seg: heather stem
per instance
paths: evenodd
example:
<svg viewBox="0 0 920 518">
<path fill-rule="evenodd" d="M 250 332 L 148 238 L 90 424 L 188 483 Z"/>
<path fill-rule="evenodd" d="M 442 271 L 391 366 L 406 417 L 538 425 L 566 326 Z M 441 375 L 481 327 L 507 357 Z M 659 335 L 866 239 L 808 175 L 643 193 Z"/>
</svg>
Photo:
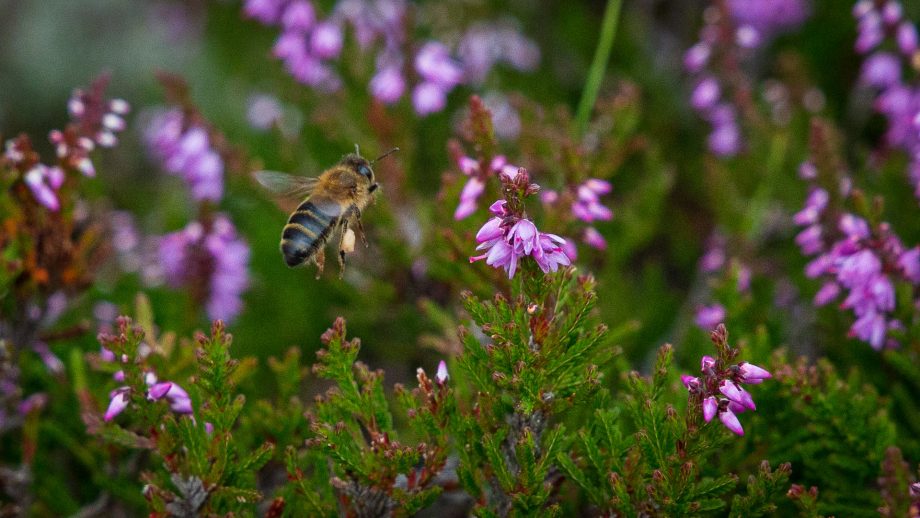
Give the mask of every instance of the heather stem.
<svg viewBox="0 0 920 518">
<path fill-rule="evenodd" d="M 591 112 L 595 104 L 608 63 L 617 28 L 622 0 L 608 0 L 602 24 L 600 37 L 586 82 L 585 87 L 576 112 L 576 121 L 579 134 L 583 134 L 586 129 Z"/>
</svg>

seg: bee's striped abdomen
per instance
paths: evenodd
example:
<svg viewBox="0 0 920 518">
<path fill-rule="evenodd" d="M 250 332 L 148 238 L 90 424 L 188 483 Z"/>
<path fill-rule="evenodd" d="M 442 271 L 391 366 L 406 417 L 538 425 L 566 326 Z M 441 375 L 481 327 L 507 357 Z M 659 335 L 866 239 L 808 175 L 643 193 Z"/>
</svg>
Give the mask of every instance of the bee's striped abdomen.
<svg viewBox="0 0 920 518">
<path fill-rule="evenodd" d="M 338 217 L 329 215 L 320 210 L 315 204 L 308 200 L 302 203 L 290 217 L 282 232 L 281 249 L 282 253 L 288 266 L 293 267 L 310 260 L 324 244 L 329 234 L 337 221 Z"/>
</svg>

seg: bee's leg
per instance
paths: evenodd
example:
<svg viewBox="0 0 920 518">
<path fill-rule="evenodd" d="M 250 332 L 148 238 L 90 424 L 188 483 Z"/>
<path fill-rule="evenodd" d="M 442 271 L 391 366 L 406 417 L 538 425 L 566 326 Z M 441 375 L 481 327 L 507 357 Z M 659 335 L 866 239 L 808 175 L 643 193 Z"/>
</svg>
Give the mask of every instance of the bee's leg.
<svg viewBox="0 0 920 518">
<path fill-rule="evenodd" d="M 340 237 L 338 251 L 340 271 L 339 279 L 341 279 L 344 274 L 346 253 L 353 250 L 353 232 L 348 227 L 348 219 L 343 219 L 340 232 Z M 350 231 L 352 233 L 351 246 L 348 245 L 348 235 Z"/>
<path fill-rule="evenodd" d="M 323 273 L 325 260 L 325 254 L 323 249 L 321 248 L 317 253 L 314 259 L 314 261 L 317 267 L 316 279 L 319 279 Z"/>
<path fill-rule="evenodd" d="M 369 246 L 369 244 L 362 224 L 360 211 L 357 211 L 357 214 L 355 218 L 356 225 L 361 237 L 362 242 L 367 249 Z"/>
</svg>

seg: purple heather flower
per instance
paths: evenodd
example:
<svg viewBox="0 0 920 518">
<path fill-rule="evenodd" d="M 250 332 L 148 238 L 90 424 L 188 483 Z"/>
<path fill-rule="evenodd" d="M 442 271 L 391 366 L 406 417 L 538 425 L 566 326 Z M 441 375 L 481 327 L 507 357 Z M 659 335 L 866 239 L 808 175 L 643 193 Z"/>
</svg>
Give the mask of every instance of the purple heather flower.
<svg viewBox="0 0 920 518">
<path fill-rule="evenodd" d="M 158 254 L 166 280 L 171 286 L 176 287 L 189 283 L 202 282 L 201 275 L 207 275 L 208 297 L 205 307 L 210 318 L 231 321 L 242 311 L 241 295 L 248 285 L 248 264 L 250 252 L 247 243 L 237 236 L 231 221 L 225 215 L 219 215 L 214 219 L 210 234 L 205 235 L 203 225 L 194 221 L 181 231 L 166 235 L 160 240 Z M 209 268 L 203 272 L 199 270 L 202 257 Z"/>
<path fill-rule="evenodd" d="M 576 218 L 589 223 L 597 220 L 606 221 L 613 218 L 613 214 L 611 210 L 600 203 L 599 196 L 609 193 L 613 189 L 609 182 L 597 179 L 590 179 L 585 182 L 576 188 L 576 201 L 572 204 L 571 211 Z"/>
<path fill-rule="evenodd" d="M 726 310 L 721 304 L 715 304 L 710 306 L 702 306 L 697 309 L 695 319 L 697 326 L 707 331 L 711 330 L 720 323 L 724 322 L 726 315 Z"/>
<path fill-rule="evenodd" d="M 207 305 L 207 311 L 210 318 L 231 321 L 242 311 L 241 293 L 248 287 L 248 265 L 250 253 L 248 245 L 236 235 L 236 231 L 229 219 L 220 215 L 214 222 L 212 233 L 205 238 L 205 248 L 214 259 L 214 271 L 211 279 L 209 299 Z"/>
<path fill-rule="evenodd" d="M 701 359 L 701 372 L 707 373 L 716 367 L 716 360 L 712 357 L 705 354 Z"/>
<path fill-rule="evenodd" d="M 276 22 L 281 15 L 283 0 L 245 0 L 243 9 L 246 16 L 257 20 L 265 24 L 272 24 Z"/>
<path fill-rule="evenodd" d="M 309 31 L 313 26 L 316 21 L 316 14 L 312 3 L 306 0 L 294 0 L 286 6 L 281 17 L 281 25 L 285 30 L 305 32 Z"/>
<path fill-rule="evenodd" d="M 814 188 L 811 192 L 806 200 L 805 207 L 792 218 L 797 225 L 810 225 L 818 223 L 821 214 L 827 206 L 829 199 L 828 193 L 824 189 Z"/>
<path fill-rule="evenodd" d="M 402 96 L 406 88 L 405 81 L 398 66 L 388 66 L 378 70 L 370 82 L 369 87 L 371 92 L 374 97 L 385 104 L 392 104 L 399 100 Z"/>
<path fill-rule="evenodd" d="M 449 376 L 446 364 L 442 359 L 438 365 L 436 376 L 436 381 L 441 385 L 445 384 L 449 377 Z"/>
<path fill-rule="evenodd" d="M 702 42 L 696 44 L 686 51 L 683 62 L 685 70 L 690 73 L 697 73 L 703 70 L 707 63 L 711 55 L 712 51 L 711 47 L 707 44 Z"/>
<path fill-rule="evenodd" d="M 903 22 L 898 26 L 896 34 L 896 41 L 901 52 L 906 56 L 912 56 L 918 49 L 918 33 L 915 25 L 909 22 Z"/>
<path fill-rule="evenodd" d="M 463 36 L 458 46 L 458 55 L 463 64 L 463 68 L 470 81 L 474 83 L 481 83 L 492 68 L 499 62 L 504 62 L 519 70 L 526 71 L 533 70 L 538 64 L 540 57 L 540 52 L 536 45 L 517 30 L 509 25 L 499 24 L 487 24 L 479 23 L 470 28 Z"/>
<path fill-rule="evenodd" d="M 860 74 L 860 81 L 866 85 L 879 88 L 884 89 L 899 83 L 901 79 L 901 63 L 898 57 L 891 53 L 887 52 L 876 52 L 863 62 Z"/>
<path fill-rule="evenodd" d="M 451 58 L 448 48 L 441 43 L 432 41 L 425 44 L 419 51 L 415 58 L 415 68 L 425 81 L 440 86 L 444 91 L 448 91 L 460 83 L 463 78 L 463 72 L 458 63 Z"/>
<path fill-rule="evenodd" d="M 758 40 L 771 37 L 779 33 L 800 25 L 808 16 L 808 6 L 804 0 L 761 0 L 757 1 L 745 0 L 730 0 L 728 4 L 729 10 L 733 20 L 740 28 L 747 28 L 757 35 Z"/>
<path fill-rule="evenodd" d="M 583 239 L 588 245 L 598 250 L 606 250 L 607 246 L 607 243 L 605 239 L 598 230 L 593 227 L 587 227 L 584 232 Z"/>
<path fill-rule="evenodd" d="M 720 97 L 721 91 L 718 81 L 714 77 L 708 76 L 703 78 L 698 82 L 691 95 L 691 104 L 697 111 L 702 111 L 712 107 L 717 103 Z"/>
<path fill-rule="evenodd" d="M 717 399 L 713 396 L 709 396 L 703 400 L 702 407 L 703 405 L 703 413 L 705 422 L 709 423 L 716 414 L 718 410 L 718 403 Z"/>
<path fill-rule="evenodd" d="M 901 253 L 897 263 L 905 277 L 906 278 L 915 284 L 920 284 L 920 246 L 918 246 Z"/>
<path fill-rule="evenodd" d="M 253 128 L 264 131 L 271 129 L 274 125 L 282 120 L 283 114 L 283 108 L 278 99 L 270 95 L 260 94 L 256 94 L 249 97 L 247 109 L 247 120 Z"/>
<path fill-rule="evenodd" d="M 680 376 L 681 381 L 684 386 L 689 390 L 696 390 L 699 386 L 699 379 L 695 377 L 685 374 Z"/>
<path fill-rule="evenodd" d="M 538 238 L 539 234 L 534 224 L 526 219 L 521 219 L 511 227 L 507 234 L 506 238 L 511 245 L 517 250 L 523 251 L 523 255 L 530 255 L 533 250 L 539 246 Z"/>
<path fill-rule="evenodd" d="M 814 304 L 817 306 L 822 306 L 827 304 L 836 298 L 840 292 L 840 288 L 838 284 L 834 282 L 827 282 L 819 289 L 814 298 Z"/>
<path fill-rule="evenodd" d="M 454 216 L 454 220 L 460 220 L 466 218 L 476 210 L 477 206 L 477 200 L 485 190 L 485 182 L 477 176 L 473 176 L 467 182 L 461 192 L 460 197 L 460 202 L 455 211 Z"/>
<path fill-rule="evenodd" d="M 110 421 L 123 411 L 128 405 L 130 400 L 129 395 L 131 390 L 127 387 L 122 387 L 117 389 L 110 394 L 111 401 L 104 415 L 104 421 Z"/>
<path fill-rule="evenodd" d="M 412 98 L 414 109 L 420 115 L 427 115 L 438 112 L 444 109 L 447 101 L 445 89 L 437 84 L 430 82 L 423 82 L 416 86 L 413 91 Z"/>
<path fill-rule="evenodd" d="M 738 366 L 741 377 L 741 381 L 744 383 L 753 384 L 760 384 L 764 379 L 768 379 L 772 378 L 772 374 L 761 367 L 745 362 L 740 362 Z"/>
<path fill-rule="evenodd" d="M 337 57 L 342 50 L 343 42 L 343 36 L 341 27 L 332 22 L 320 22 L 314 29 L 310 38 L 310 47 L 314 54 L 322 59 L 329 59 Z"/>
<path fill-rule="evenodd" d="M 64 182 L 64 172 L 58 167 L 49 167 L 42 164 L 38 164 L 23 175 L 23 180 L 31 191 L 37 202 L 52 211 L 57 211 L 61 207 L 56 192 Z"/>
<path fill-rule="evenodd" d="M 146 142 L 152 154 L 161 161 L 163 166 L 169 173 L 182 176 L 190 186 L 193 197 L 197 200 L 206 200 L 217 201 L 221 198 L 223 189 L 223 161 L 218 153 L 211 148 L 208 133 L 202 126 L 194 125 L 183 131 L 183 114 L 178 108 L 160 113 L 154 117 L 146 131 Z"/>
<path fill-rule="evenodd" d="M 719 413 L 719 417 L 724 426 L 733 432 L 740 436 L 744 436 L 744 431 L 736 415 L 732 411 L 731 409 L 727 408 Z"/>
<path fill-rule="evenodd" d="M 454 220 L 460 220 L 466 218 L 477 209 L 477 201 L 484 191 L 486 185 L 485 180 L 489 175 L 518 169 L 508 163 L 503 155 L 498 155 L 492 159 L 486 171 L 481 171 L 479 162 L 467 156 L 461 156 L 458 160 L 458 167 L 464 174 L 470 177 L 460 194 L 460 202 L 454 214 Z"/>
<path fill-rule="evenodd" d="M 503 226 L 504 203 L 495 202 L 489 209 L 498 216 L 487 221 L 477 234 L 478 250 L 484 251 L 482 255 L 470 257 L 470 263 L 484 259 L 488 265 L 505 270 L 509 278 L 513 277 L 520 259 L 530 254 L 544 273 L 557 270 L 559 266 L 570 264 L 570 260 L 561 247 L 565 240 L 553 234 L 539 232 L 533 223 L 526 219 L 520 219 L 509 226 Z"/>
<path fill-rule="evenodd" d="M 174 412 L 182 414 L 191 414 L 193 411 L 190 398 L 186 391 L 177 384 L 169 381 L 153 384 L 148 391 L 147 396 L 148 400 L 153 401 L 165 398 Z"/>
</svg>

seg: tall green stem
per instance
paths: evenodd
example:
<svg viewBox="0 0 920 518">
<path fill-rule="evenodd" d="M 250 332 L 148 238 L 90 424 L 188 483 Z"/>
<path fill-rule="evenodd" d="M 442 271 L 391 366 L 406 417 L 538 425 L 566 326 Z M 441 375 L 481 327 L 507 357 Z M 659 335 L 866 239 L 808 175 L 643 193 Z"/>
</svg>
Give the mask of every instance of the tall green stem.
<svg viewBox="0 0 920 518">
<path fill-rule="evenodd" d="M 622 0 L 608 0 L 603 19 L 600 37 L 586 82 L 584 90 L 577 109 L 576 120 L 579 134 L 584 134 L 593 108 L 595 104 L 608 63 L 618 23 Z"/>
</svg>

